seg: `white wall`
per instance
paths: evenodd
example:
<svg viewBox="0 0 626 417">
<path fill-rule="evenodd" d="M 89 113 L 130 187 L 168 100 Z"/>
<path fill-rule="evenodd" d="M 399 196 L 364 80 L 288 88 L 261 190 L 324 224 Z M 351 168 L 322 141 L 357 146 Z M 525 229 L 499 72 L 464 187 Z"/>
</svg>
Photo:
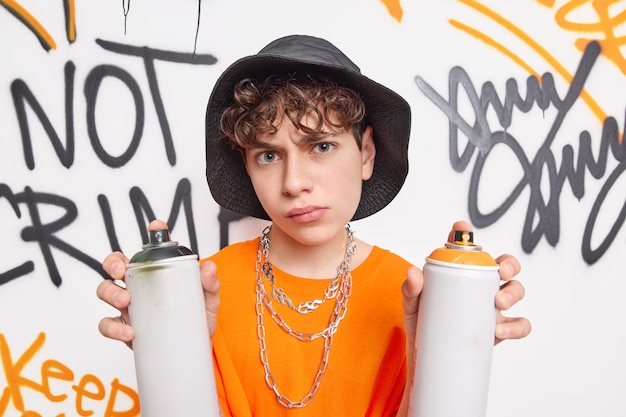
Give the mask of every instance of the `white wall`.
<svg viewBox="0 0 626 417">
<path fill-rule="evenodd" d="M 101 279 L 97 265 L 114 247 L 109 236 L 128 254 L 139 250 L 145 219 L 137 221 L 132 207 L 140 189 L 157 218 L 168 219 L 177 185 L 191 184 L 191 223 L 181 213 L 172 232 L 177 240 L 207 256 L 220 248 L 219 209 L 210 197 L 204 178 L 204 113 L 208 94 L 221 71 L 240 56 L 254 53 L 274 38 L 296 32 L 329 38 L 359 64 L 364 73 L 401 93 L 412 104 L 414 120 L 410 150 L 411 171 L 400 196 L 381 213 L 352 225 L 359 237 L 393 250 L 420 266 L 429 252 L 442 243 L 453 220 L 468 219 L 476 225 L 476 239 L 494 254 L 509 252 L 521 259 L 527 296 L 510 314 L 529 316 L 534 326 L 529 338 L 496 347 L 488 416 L 623 416 L 626 412 L 626 339 L 623 296 L 626 287 L 620 261 L 626 247 L 624 154 L 601 146 L 606 118 L 614 118 L 621 136 L 623 126 L 626 63 L 618 44 L 604 43 L 600 57 L 583 57 L 582 40 L 623 36 L 626 28 L 600 19 L 597 11 L 586 5 L 566 14 L 570 2 L 523 2 L 473 1 L 402 2 L 403 17 L 395 19 L 380 0 L 294 2 L 286 0 L 202 2 L 197 45 L 194 41 L 199 7 L 196 1 L 133 0 L 130 4 L 125 33 L 121 2 L 75 2 L 76 41 L 67 41 L 63 2 L 20 1 L 23 10 L 12 13 L 10 2 L 0 2 L 0 250 L 0 416 L 96 415 L 121 415 L 131 407 L 135 384 L 131 352 L 124 345 L 102 338 L 96 329 L 100 317 L 116 314 L 96 299 L 95 289 Z M 513 108 L 510 125 L 503 128 L 493 108 L 479 112 L 469 99 L 472 90 L 480 97 L 486 84 L 491 84 L 503 102 L 508 81 L 516 81 L 520 96 L 526 97 L 529 71 L 552 76 L 555 94 L 549 107 Z M 460 146 L 481 141 L 487 148 L 506 133 L 510 138 L 490 151 L 482 175 L 473 175 L 479 153 L 475 149 L 465 168 L 456 173 L 449 159 L 450 121 L 467 128 L 457 130 Z M 584 166 L 575 177 L 558 178 L 564 167 L 563 148 L 571 146 L 575 165 L 581 152 L 579 134 L 589 132 L 593 161 L 605 156 L 595 177 Z M 30 91 L 61 141 L 59 153 L 68 155 L 64 166 L 32 105 L 25 104 L 28 138 L 21 133 L 18 114 L 25 93 Z M 228 227 L 230 241 L 257 235 L 262 230 L 259 222 L 247 218 Z M 155 97 L 161 99 L 177 160 L 168 161 L 163 132 L 156 110 Z M 132 139 L 138 113 L 143 126 L 134 155 L 124 158 Z M 559 113 L 556 103 L 576 87 L 583 88 Z M 522 180 L 522 187 L 506 210 L 494 213 Z M 466 73 L 456 95 L 450 92 L 450 78 Z M 153 62 L 140 57 L 145 47 L 160 51 Z M 66 78 L 73 87 L 71 109 L 66 111 Z M 41 24 L 38 30 L 19 17 L 28 13 Z M 146 63 L 154 65 L 156 86 L 150 86 Z M 478 218 L 468 207 L 474 201 L 485 219 Z M 32 144 L 32 162 L 29 166 L 24 142 Z M 581 62 L 580 74 L 589 73 L 588 77 L 571 82 Z M 450 112 L 450 98 L 458 98 L 458 112 Z M 140 115 L 132 91 L 136 91 L 144 110 Z M 115 228 L 108 235 L 104 218 L 110 218 Z M 36 37 L 45 31 L 55 47 Z M 102 215 L 105 202 L 112 216 Z"/>
</svg>

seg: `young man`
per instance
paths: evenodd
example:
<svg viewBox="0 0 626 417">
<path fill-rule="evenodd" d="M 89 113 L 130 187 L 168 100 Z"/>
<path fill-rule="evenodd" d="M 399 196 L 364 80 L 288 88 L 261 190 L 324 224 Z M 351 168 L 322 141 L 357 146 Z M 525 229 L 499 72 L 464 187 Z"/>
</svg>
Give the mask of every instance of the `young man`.
<svg viewBox="0 0 626 417">
<path fill-rule="evenodd" d="M 202 263 L 202 279 L 206 295 L 207 320 L 212 338 L 218 393 L 225 416 L 379 416 L 406 415 L 411 376 L 413 372 L 417 302 L 422 282 L 421 271 L 398 256 L 356 238 L 348 222 L 371 215 L 386 206 L 400 190 L 408 171 L 407 153 L 410 128 L 410 106 L 399 95 L 362 75 L 358 67 L 333 45 L 324 40 L 306 36 L 290 36 L 276 40 L 255 55 L 238 60 L 224 72 L 215 85 L 207 110 L 207 178 L 214 200 L 229 210 L 273 221 L 258 239 L 231 245 Z M 134 334 L 127 315 L 128 293 L 108 279 L 97 288 L 99 297 L 121 311 L 120 317 L 102 319 L 99 329 L 105 336 L 131 343 Z M 498 258 L 504 284 L 494 303 L 499 310 L 506 310 L 524 296 L 523 285 L 512 279 L 520 270 L 519 262 L 509 254 Z M 510 319 L 499 316 L 495 340 L 525 337 L 531 329 L 526 318 Z M 115 280 L 123 278 L 127 257 L 117 252 L 104 259 L 104 267 Z M 467 229 L 469 225 L 460 221 L 452 229 Z M 167 227 L 162 222 L 155 221 L 150 228 Z"/>
</svg>

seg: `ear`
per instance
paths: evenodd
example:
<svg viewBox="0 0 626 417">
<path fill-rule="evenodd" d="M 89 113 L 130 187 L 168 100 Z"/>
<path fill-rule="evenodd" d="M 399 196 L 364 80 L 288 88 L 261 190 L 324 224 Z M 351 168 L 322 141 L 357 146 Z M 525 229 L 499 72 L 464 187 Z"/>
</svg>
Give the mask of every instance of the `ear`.
<svg viewBox="0 0 626 417">
<path fill-rule="evenodd" d="M 376 150 L 373 138 L 373 130 L 372 126 L 367 126 L 363 134 L 362 139 L 361 153 L 362 157 L 362 180 L 368 180 L 372 176 L 374 165 L 375 160 Z"/>
</svg>

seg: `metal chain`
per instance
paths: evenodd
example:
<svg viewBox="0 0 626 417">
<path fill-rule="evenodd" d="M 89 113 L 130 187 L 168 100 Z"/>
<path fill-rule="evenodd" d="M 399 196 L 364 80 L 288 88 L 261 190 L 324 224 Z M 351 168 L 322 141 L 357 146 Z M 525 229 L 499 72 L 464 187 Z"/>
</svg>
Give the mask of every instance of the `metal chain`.
<svg viewBox="0 0 626 417">
<path fill-rule="evenodd" d="M 304 301 L 295 306 L 292 301 L 283 290 L 275 285 L 275 279 L 271 263 L 267 259 L 269 252 L 269 233 L 271 230 L 271 224 L 263 230 L 262 236 L 259 242 L 259 250 L 262 251 L 265 261 L 262 265 L 263 274 L 270 283 L 272 287 L 272 297 L 278 302 L 301 314 L 308 314 L 314 311 L 327 300 L 335 298 L 339 289 L 339 280 L 346 272 L 346 265 L 348 265 L 348 273 L 351 257 L 356 250 L 354 234 L 349 225 L 345 226 L 348 232 L 348 239 L 346 253 L 344 259 L 337 269 L 337 275 L 329 284 L 325 290 L 323 299 L 317 299 L 310 301 Z"/>
<path fill-rule="evenodd" d="M 347 305 L 352 289 L 352 278 L 350 272 L 351 257 L 356 251 L 354 233 L 347 225 L 348 241 L 345 258 L 338 268 L 338 275 L 341 279 L 335 299 L 336 303 L 330 318 L 328 327 L 319 333 L 304 333 L 291 328 L 273 307 L 271 299 L 265 290 L 262 277 L 269 271 L 273 282 L 273 272 L 269 263 L 266 259 L 269 252 L 269 245 L 268 228 L 265 229 L 259 243 L 256 265 L 256 295 L 257 335 L 259 340 L 260 358 L 264 368 L 266 384 L 275 394 L 279 403 L 286 408 L 303 408 L 313 399 L 319 388 L 328 365 L 328 360 L 333 341 L 334 335 L 341 321 L 345 316 L 347 309 Z M 293 401 L 281 394 L 270 368 L 266 342 L 266 335 L 264 323 L 264 305 L 278 326 L 290 335 L 301 341 L 312 341 L 320 337 L 324 337 L 324 350 L 312 385 L 308 393 L 299 401 Z"/>
</svg>

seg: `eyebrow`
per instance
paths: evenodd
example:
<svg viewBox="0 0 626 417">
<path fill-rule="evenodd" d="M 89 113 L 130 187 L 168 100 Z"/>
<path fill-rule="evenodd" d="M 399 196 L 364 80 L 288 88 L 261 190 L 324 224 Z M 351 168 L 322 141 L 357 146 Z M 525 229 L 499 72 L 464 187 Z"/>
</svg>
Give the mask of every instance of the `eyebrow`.
<svg viewBox="0 0 626 417">
<path fill-rule="evenodd" d="M 304 137 L 299 140 L 300 145 L 301 144 L 305 144 L 321 142 L 328 139 L 329 137 L 333 137 L 339 135 L 335 132 L 327 132 L 323 131 L 325 132 L 316 132 L 312 134 L 304 136 Z"/>
<path fill-rule="evenodd" d="M 309 135 L 307 135 L 298 140 L 298 145 L 304 145 L 316 143 L 326 141 L 329 137 L 333 137 L 339 134 L 335 132 L 316 132 Z M 250 147 L 250 149 L 276 149 L 279 147 L 269 142 L 267 142 L 256 140 Z"/>
</svg>

